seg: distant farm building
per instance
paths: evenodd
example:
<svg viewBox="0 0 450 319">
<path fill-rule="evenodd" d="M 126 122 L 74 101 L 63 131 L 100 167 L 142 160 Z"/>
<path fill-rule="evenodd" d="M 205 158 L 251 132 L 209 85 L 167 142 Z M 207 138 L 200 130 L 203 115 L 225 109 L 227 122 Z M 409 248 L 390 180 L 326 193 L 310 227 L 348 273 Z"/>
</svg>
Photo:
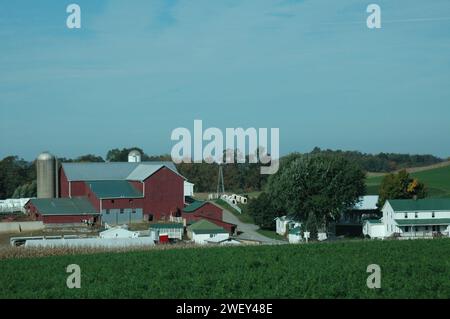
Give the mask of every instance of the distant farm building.
<svg viewBox="0 0 450 319">
<path fill-rule="evenodd" d="M 363 224 L 366 219 L 374 219 L 379 218 L 379 210 L 377 204 L 379 197 L 378 195 L 367 195 L 360 197 L 358 202 L 351 208 L 345 211 L 335 223 L 335 233 L 338 237 L 339 235 L 356 236 L 361 236 L 363 231 Z"/>
<path fill-rule="evenodd" d="M 288 239 L 289 243 L 293 243 L 293 244 L 302 242 L 301 226 L 298 226 L 294 228 L 289 230 Z"/>
<path fill-rule="evenodd" d="M 230 235 L 233 235 L 236 231 L 236 225 L 229 223 L 223 221 L 223 209 L 215 204 L 211 202 L 207 201 L 194 201 L 183 209 L 181 216 L 186 225 L 189 225 L 201 219 L 205 219 L 214 224 L 227 230 Z"/>
<path fill-rule="evenodd" d="M 450 237 L 450 199 L 446 198 L 437 198 L 433 199 L 407 199 L 387 200 L 382 209 L 383 217 L 376 221 L 367 221 L 364 226 L 364 234 L 373 238 L 380 238 L 391 237 L 403 239 L 430 238 L 443 236 Z"/>
<path fill-rule="evenodd" d="M 209 221 L 202 219 L 187 227 L 187 234 L 189 239 L 198 244 L 207 244 L 209 240 L 214 239 L 217 241 L 225 240 L 229 238 L 229 233 L 224 228 L 220 227 L 213 223 Z"/>
<path fill-rule="evenodd" d="M 80 197 L 73 198 L 47 198 L 33 199 L 29 200 L 25 207 L 32 220 L 41 221 L 45 224 L 84 224 L 88 222 L 94 224 L 99 221 L 100 215 L 98 211 L 94 207 L 88 199 Z"/>
<path fill-rule="evenodd" d="M 287 216 L 280 216 L 282 217 L 277 217 L 275 218 L 276 226 L 276 233 L 282 236 L 284 236 L 288 234 L 290 230 L 301 225 L 301 223 Z"/>
<path fill-rule="evenodd" d="M 162 235 L 163 236 L 167 236 L 168 239 L 174 239 L 181 240 L 183 236 L 184 231 L 184 227 L 183 224 L 175 223 L 159 223 L 155 224 L 151 224 L 150 227 L 150 235 L 154 237 L 154 238 L 158 238 Z"/>
<path fill-rule="evenodd" d="M 55 157 L 46 151 L 37 157 L 38 193 L 38 199 L 33 199 L 26 204 L 26 211 L 37 220 L 41 220 L 47 224 L 71 224 L 89 221 L 98 224 L 118 225 L 146 221 L 168 221 L 171 216 L 181 215 L 185 205 L 185 198 L 193 194 L 193 184 L 187 182 L 185 178 L 179 174 L 173 162 L 141 162 L 139 152 L 133 150 L 129 155 L 129 162 L 77 163 L 59 163 Z"/>
</svg>

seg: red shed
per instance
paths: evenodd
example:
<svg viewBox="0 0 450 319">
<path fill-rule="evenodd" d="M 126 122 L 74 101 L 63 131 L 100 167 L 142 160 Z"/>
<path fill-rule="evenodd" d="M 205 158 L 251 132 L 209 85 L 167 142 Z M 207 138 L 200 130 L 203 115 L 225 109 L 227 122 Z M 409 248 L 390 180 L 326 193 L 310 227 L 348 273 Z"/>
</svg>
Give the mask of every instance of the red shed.
<svg viewBox="0 0 450 319">
<path fill-rule="evenodd" d="M 86 197 L 78 197 L 76 198 L 57 198 L 33 199 L 29 200 L 25 207 L 29 215 L 32 219 L 42 221 L 46 224 L 77 224 L 87 222 L 95 224 L 99 222 L 99 214 Z"/>
</svg>

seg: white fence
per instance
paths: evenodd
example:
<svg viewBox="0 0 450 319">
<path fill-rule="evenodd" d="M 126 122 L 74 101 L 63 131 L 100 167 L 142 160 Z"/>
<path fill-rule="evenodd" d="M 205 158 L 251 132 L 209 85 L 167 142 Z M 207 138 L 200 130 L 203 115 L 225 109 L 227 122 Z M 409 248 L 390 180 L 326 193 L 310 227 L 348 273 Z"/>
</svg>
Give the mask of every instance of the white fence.
<svg viewBox="0 0 450 319">
<path fill-rule="evenodd" d="M 26 222 L 1 222 L 0 225 L 0 233 L 14 233 L 27 232 L 40 230 L 44 229 L 44 225 L 42 221 L 30 221 Z"/>
<path fill-rule="evenodd" d="M 154 245 L 154 238 L 149 236 L 150 237 L 128 238 L 116 238 L 112 239 L 108 238 L 91 238 L 69 239 L 51 239 L 27 240 L 25 243 L 25 247 L 30 248 L 55 248 L 59 247 L 82 248 L 120 248 L 140 246 L 149 246 Z"/>
</svg>

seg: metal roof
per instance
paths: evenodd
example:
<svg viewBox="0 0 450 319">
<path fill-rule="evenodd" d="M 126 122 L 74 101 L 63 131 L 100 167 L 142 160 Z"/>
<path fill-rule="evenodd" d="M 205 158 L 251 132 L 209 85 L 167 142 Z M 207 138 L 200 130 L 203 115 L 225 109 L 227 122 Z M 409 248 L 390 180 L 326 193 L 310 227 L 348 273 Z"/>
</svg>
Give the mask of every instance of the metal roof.
<svg viewBox="0 0 450 319">
<path fill-rule="evenodd" d="M 377 204 L 379 197 L 378 195 L 366 195 L 360 197 L 358 203 L 355 204 L 353 208 L 353 209 L 358 210 L 374 210 L 378 209 Z"/>
<path fill-rule="evenodd" d="M 431 198 L 429 199 L 416 199 L 418 200 L 410 199 L 404 199 L 388 200 L 387 202 L 390 204 L 394 211 L 398 212 L 409 211 L 450 211 L 450 198 Z"/>
<path fill-rule="evenodd" d="M 190 213 L 195 211 L 201 207 L 208 202 L 204 201 L 201 201 L 197 200 L 193 202 L 190 205 L 186 206 L 183 210 L 183 212 Z"/>
<path fill-rule="evenodd" d="M 398 225 L 402 226 L 415 225 L 449 225 L 450 223 L 450 218 L 433 218 L 429 219 L 395 219 Z"/>
<path fill-rule="evenodd" d="M 139 198 L 144 195 L 126 180 L 115 180 L 113 181 L 105 180 L 102 181 L 90 181 L 86 183 L 97 197 L 101 199 L 108 198 Z"/>
<path fill-rule="evenodd" d="M 139 165 L 125 178 L 128 180 L 132 180 L 141 181 L 152 175 L 161 168 L 164 166 L 162 165 Z"/>
<path fill-rule="evenodd" d="M 61 163 L 68 181 L 90 181 L 113 180 L 143 180 L 147 178 L 164 166 L 175 172 L 177 174 L 181 176 L 178 172 L 173 162 L 150 161 L 152 162 L 118 162 L 84 163 Z"/>
<path fill-rule="evenodd" d="M 184 228 L 183 224 L 179 223 L 161 223 L 157 224 L 152 224 L 150 225 L 150 229 L 171 229 L 175 228 L 180 229 Z"/>
<path fill-rule="evenodd" d="M 189 230 L 197 234 L 220 233 L 228 233 L 224 228 L 220 227 L 213 223 L 203 219 L 201 219 L 196 222 L 188 227 Z"/>
<path fill-rule="evenodd" d="M 31 203 L 35 206 L 42 215 L 86 215 L 99 214 L 86 197 L 75 197 L 73 198 L 60 198 L 30 199 Z"/>
<path fill-rule="evenodd" d="M 382 224 L 382 221 L 379 219 L 368 219 L 363 221 L 371 224 Z"/>
</svg>

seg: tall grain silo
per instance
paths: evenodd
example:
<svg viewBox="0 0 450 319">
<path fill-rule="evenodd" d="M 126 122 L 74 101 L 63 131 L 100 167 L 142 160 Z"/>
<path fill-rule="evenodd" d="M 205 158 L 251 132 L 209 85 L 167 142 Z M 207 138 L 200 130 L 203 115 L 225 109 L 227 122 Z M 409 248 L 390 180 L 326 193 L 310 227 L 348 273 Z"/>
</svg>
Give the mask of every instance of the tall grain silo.
<svg viewBox="0 0 450 319">
<path fill-rule="evenodd" d="M 53 155 L 48 152 L 43 152 L 38 156 L 36 161 L 37 177 L 37 198 L 54 198 L 56 194 L 56 180 L 57 176 L 56 171 L 56 159 Z"/>
</svg>

